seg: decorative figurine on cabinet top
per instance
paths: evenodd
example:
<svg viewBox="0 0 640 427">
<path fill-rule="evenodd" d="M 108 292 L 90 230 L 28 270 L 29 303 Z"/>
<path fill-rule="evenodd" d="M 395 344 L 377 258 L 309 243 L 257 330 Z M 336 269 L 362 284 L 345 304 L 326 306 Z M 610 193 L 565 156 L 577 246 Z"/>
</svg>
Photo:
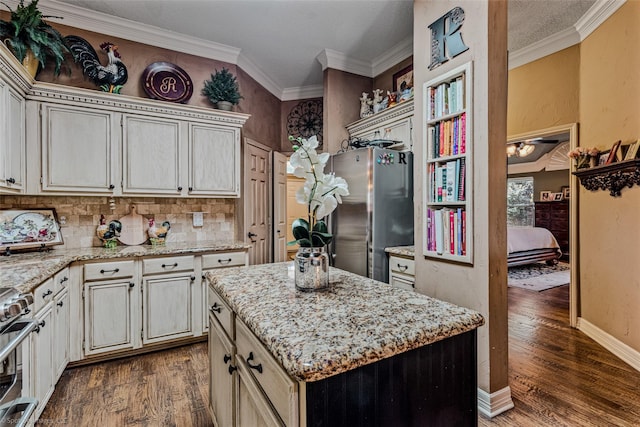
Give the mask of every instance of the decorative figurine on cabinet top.
<svg viewBox="0 0 640 427">
<path fill-rule="evenodd" d="M 127 82 L 128 76 L 127 68 L 121 60 L 117 46 L 109 42 L 101 43 L 100 48 L 108 55 L 108 64 L 105 66 L 101 65 L 98 55 L 93 47 L 84 39 L 78 36 L 71 35 L 64 38 L 69 48 L 72 53 L 76 63 L 80 64 L 83 70 L 83 74 L 93 81 L 102 91 L 119 94 L 123 86 Z"/>
<path fill-rule="evenodd" d="M 383 92 L 383 90 L 379 89 L 375 89 L 373 92 L 374 97 L 373 100 L 373 113 L 377 113 L 383 110 L 387 107 L 388 99 L 388 98 L 382 96 Z"/>
<path fill-rule="evenodd" d="M 171 227 L 170 223 L 169 221 L 165 221 L 159 226 L 156 225 L 154 218 L 150 218 L 149 221 L 148 236 L 149 234 L 151 244 L 155 246 L 164 244 L 167 235 Z"/>
<path fill-rule="evenodd" d="M 361 99 L 360 97 L 361 104 L 360 113 L 360 118 L 364 118 L 369 116 L 373 114 L 372 109 L 371 111 L 371 106 L 373 102 L 368 96 L 368 92 L 364 92 L 363 91 Z"/>
</svg>

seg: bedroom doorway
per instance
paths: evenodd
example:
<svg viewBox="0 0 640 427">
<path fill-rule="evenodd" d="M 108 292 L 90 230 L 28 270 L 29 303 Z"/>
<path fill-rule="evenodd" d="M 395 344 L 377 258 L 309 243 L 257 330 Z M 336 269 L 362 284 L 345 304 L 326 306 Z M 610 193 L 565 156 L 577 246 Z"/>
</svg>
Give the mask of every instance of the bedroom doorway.
<svg viewBox="0 0 640 427">
<path fill-rule="evenodd" d="M 508 168 L 508 178 L 521 178 L 533 176 L 534 182 L 533 201 L 535 206 L 536 202 L 552 200 L 565 202 L 555 204 L 568 206 L 568 222 L 565 236 L 560 230 L 552 230 L 564 244 L 564 252 L 568 252 L 568 261 L 570 274 L 569 285 L 569 320 L 572 327 L 577 327 L 578 314 L 578 252 L 577 237 L 578 233 L 577 212 L 578 182 L 576 177 L 571 174 L 571 164 L 566 153 L 578 146 L 578 123 L 573 123 L 509 136 L 507 140 Z M 558 184 L 558 179 L 569 184 L 567 186 Z"/>
</svg>

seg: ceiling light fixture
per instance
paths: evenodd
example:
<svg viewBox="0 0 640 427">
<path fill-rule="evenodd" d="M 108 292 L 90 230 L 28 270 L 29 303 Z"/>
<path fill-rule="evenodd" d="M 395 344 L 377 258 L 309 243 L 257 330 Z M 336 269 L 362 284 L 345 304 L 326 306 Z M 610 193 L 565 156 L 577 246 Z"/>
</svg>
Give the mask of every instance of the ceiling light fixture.
<svg viewBox="0 0 640 427">
<path fill-rule="evenodd" d="M 525 157 L 531 154 L 535 149 L 535 145 L 529 144 L 522 142 L 518 142 L 520 143 L 507 144 L 506 153 L 508 157 Z"/>
</svg>

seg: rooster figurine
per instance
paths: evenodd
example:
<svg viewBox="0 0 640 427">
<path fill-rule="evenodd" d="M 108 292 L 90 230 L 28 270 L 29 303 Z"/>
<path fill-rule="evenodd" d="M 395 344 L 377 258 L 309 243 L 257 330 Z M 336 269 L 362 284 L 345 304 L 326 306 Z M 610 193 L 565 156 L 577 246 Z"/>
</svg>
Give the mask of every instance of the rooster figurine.
<svg viewBox="0 0 640 427">
<path fill-rule="evenodd" d="M 86 40 L 78 36 L 71 35 L 64 38 L 68 46 L 74 57 L 76 63 L 79 63 L 83 70 L 83 74 L 88 77 L 105 92 L 115 93 L 119 93 L 128 78 L 127 68 L 121 60 L 117 50 L 117 46 L 109 42 L 101 43 L 100 48 L 107 53 L 109 63 L 105 66 L 101 65 L 95 50 Z"/>
<path fill-rule="evenodd" d="M 161 244 L 165 242 L 165 239 L 171 227 L 169 221 L 162 222 L 161 226 L 157 226 L 155 222 L 154 218 L 150 218 L 148 224 L 149 222 L 148 234 L 150 238 L 152 244 Z"/>
<path fill-rule="evenodd" d="M 100 218 L 100 223 L 97 228 L 96 233 L 98 237 L 103 243 L 106 248 L 111 248 L 116 247 L 117 243 L 116 240 L 120 233 L 122 229 L 122 225 L 120 221 L 116 220 L 111 220 L 107 226 L 106 221 L 104 214 Z"/>
</svg>

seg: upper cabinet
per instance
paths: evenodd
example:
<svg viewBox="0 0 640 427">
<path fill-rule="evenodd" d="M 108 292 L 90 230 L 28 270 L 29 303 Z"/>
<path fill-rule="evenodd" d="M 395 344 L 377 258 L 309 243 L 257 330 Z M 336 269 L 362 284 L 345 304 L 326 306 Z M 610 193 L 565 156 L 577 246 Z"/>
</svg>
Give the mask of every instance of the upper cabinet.
<svg viewBox="0 0 640 427">
<path fill-rule="evenodd" d="M 346 126 L 348 133 L 351 138 L 357 138 L 372 141 L 382 139 L 398 141 L 404 143 L 404 149 L 412 150 L 413 144 L 413 121 L 414 101 L 411 99 L 352 123 Z"/>
</svg>

